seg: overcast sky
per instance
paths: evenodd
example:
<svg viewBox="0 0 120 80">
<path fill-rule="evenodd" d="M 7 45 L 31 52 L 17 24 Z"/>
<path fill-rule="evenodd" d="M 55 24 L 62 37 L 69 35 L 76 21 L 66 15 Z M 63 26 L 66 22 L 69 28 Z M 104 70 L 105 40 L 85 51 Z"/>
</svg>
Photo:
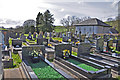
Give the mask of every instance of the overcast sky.
<svg viewBox="0 0 120 80">
<path fill-rule="evenodd" d="M 14 27 L 18 25 L 22 25 L 24 21 L 29 19 L 33 19 L 35 20 L 38 13 L 39 12 L 45 12 L 48 8 L 52 14 L 54 14 L 55 21 L 54 24 L 56 25 L 60 25 L 60 20 L 68 16 L 76 16 L 80 17 L 89 16 L 94 18 L 98 18 L 104 21 L 105 20 L 110 17 L 111 17 L 115 18 L 113 17 L 117 16 L 118 12 L 116 3 L 120 0 L 0 0 L 0 26 L 9 27 Z"/>
</svg>

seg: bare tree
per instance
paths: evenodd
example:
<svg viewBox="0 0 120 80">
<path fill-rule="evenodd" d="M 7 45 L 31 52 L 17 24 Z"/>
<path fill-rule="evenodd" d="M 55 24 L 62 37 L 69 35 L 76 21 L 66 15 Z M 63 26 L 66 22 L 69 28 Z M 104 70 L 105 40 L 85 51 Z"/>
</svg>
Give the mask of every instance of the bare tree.
<svg viewBox="0 0 120 80">
<path fill-rule="evenodd" d="M 84 17 L 80 18 L 75 16 L 68 16 L 67 18 L 63 18 L 61 21 L 61 24 L 66 27 L 67 31 L 71 31 L 70 27 L 71 29 L 73 26 L 73 24 L 78 24 L 83 21 L 91 18 L 89 17 Z"/>
</svg>

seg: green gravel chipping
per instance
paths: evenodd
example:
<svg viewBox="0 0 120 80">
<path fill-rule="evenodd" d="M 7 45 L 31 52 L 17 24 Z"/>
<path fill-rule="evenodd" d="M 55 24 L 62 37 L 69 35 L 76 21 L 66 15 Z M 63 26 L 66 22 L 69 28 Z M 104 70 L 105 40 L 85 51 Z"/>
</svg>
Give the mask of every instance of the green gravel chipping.
<svg viewBox="0 0 120 80">
<path fill-rule="evenodd" d="M 51 67 L 49 65 L 42 61 L 38 62 L 40 63 L 30 63 L 30 64 L 32 68 L 32 69 L 40 80 L 49 80 L 47 79 L 54 80 L 62 80 L 60 79 L 65 80 L 65 78 Z"/>
<path fill-rule="evenodd" d="M 84 69 L 88 71 L 98 71 L 100 69 L 97 69 L 91 66 L 85 64 L 73 59 L 70 59 L 66 60 Z"/>
</svg>

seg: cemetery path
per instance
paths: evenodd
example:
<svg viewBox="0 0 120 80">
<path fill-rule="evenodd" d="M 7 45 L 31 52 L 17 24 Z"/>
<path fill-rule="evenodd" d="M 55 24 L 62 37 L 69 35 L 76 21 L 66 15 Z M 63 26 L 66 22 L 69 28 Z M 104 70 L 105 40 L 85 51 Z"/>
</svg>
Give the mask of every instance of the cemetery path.
<svg viewBox="0 0 120 80">
<path fill-rule="evenodd" d="M 55 66 L 63 71 L 77 80 L 77 76 L 74 75 L 67 70 L 66 70 L 54 62 L 52 62 Z"/>
<path fill-rule="evenodd" d="M 20 68 L 15 68 L 13 69 L 4 69 L 4 79 L 18 79 L 23 80 L 22 77 L 22 75 L 19 69 Z"/>
</svg>

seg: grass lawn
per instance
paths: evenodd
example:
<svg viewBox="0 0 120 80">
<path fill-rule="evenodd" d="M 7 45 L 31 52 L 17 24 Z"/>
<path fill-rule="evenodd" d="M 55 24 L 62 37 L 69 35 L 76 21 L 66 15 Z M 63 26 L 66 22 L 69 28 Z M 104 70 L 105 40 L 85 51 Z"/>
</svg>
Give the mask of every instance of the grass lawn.
<svg viewBox="0 0 120 80">
<path fill-rule="evenodd" d="M 120 76 L 119 75 L 117 79 L 120 80 Z"/>
<path fill-rule="evenodd" d="M 73 59 L 69 59 L 66 61 L 68 61 L 84 69 L 88 71 L 97 71 L 100 70 L 93 67 L 86 64 L 85 64 Z"/>
<path fill-rule="evenodd" d="M 67 30 L 65 27 L 61 26 L 56 26 L 54 30 L 56 32 L 66 32 Z"/>
<path fill-rule="evenodd" d="M 19 54 L 16 54 L 12 53 L 13 62 L 13 66 L 14 68 L 18 68 L 20 65 L 20 64 L 22 61 L 20 58 Z"/>
<path fill-rule="evenodd" d="M 38 63 L 33 63 L 35 64 L 31 63 L 30 64 L 32 68 L 32 69 L 40 80 L 42 79 L 45 80 L 45 79 L 48 80 L 49 79 L 54 80 L 55 79 L 56 80 L 60 79 L 60 80 L 65 78 L 60 74 L 57 72 L 47 64 L 45 62 L 41 61 Z M 56 79 L 56 78 L 57 78 L 58 79 Z"/>
<path fill-rule="evenodd" d="M 8 29 L 0 28 L 0 30 L 6 30 Z"/>
</svg>

